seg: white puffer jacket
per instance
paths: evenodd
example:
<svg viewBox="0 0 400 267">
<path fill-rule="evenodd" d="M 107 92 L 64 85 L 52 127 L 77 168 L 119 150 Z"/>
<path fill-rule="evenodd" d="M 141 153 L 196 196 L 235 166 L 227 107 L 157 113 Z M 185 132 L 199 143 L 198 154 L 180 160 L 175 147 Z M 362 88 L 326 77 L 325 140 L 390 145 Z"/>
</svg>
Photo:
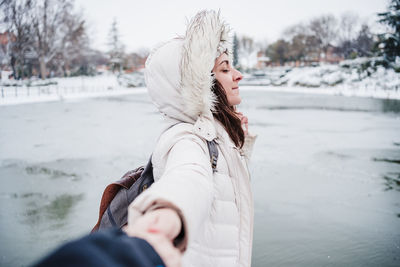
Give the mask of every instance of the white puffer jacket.
<svg viewBox="0 0 400 267">
<path fill-rule="evenodd" d="M 214 119 L 211 112 L 215 99 L 210 89 L 212 84 L 211 70 L 216 57 L 227 48 L 227 30 L 225 24 L 220 21 L 219 14 L 212 12 L 200 12 L 191 22 L 184 37 L 171 40 L 153 51 L 146 63 L 146 83 L 152 100 L 166 119 L 168 126 L 175 125 L 161 135 L 152 156 L 155 182 L 149 189 L 145 191 L 129 206 L 128 223 L 132 223 L 145 212 L 156 205 L 174 207 L 182 217 L 185 236 L 181 246 L 185 252 L 183 258 L 183 266 L 250 266 L 251 262 L 253 227 L 253 201 L 250 186 L 250 179 L 247 164 L 255 138 L 253 135 L 247 135 L 243 149 L 237 149 L 222 125 Z M 206 140 L 216 140 L 219 152 L 216 173 L 212 172 L 209 153 Z"/>
</svg>

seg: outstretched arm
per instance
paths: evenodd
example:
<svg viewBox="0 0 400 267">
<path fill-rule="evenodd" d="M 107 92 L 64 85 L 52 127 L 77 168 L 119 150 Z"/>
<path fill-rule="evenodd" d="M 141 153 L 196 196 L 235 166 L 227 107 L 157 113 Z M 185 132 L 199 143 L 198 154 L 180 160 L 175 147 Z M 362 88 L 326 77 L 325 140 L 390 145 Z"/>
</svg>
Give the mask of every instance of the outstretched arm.
<svg viewBox="0 0 400 267">
<path fill-rule="evenodd" d="M 169 142 L 174 145 L 169 149 L 164 149 L 167 153 L 161 157 L 167 157 L 166 163 L 162 177 L 148 189 L 142 193 L 130 204 L 128 214 L 128 224 L 136 224 L 137 220 L 144 216 L 150 211 L 160 208 L 168 208 L 175 212 L 182 225 L 172 235 L 179 231 L 178 238 L 174 241 L 174 245 L 183 252 L 187 248 L 189 241 L 195 239 L 204 222 L 207 217 L 211 207 L 213 192 L 213 176 L 208 151 L 207 144 L 197 136 L 186 134 L 179 136 L 177 142 Z"/>
<path fill-rule="evenodd" d="M 161 257 L 155 249 L 155 244 L 163 244 L 164 247 L 171 247 L 171 252 L 173 248 L 170 242 L 160 236 L 152 236 L 150 239 L 155 242 L 151 243 L 146 240 L 128 235 L 119 229 L 109 229 L 107 230 L 99 231 L 76 240 L 67 243 L 36 263 L 33 267 L 67 267 L 71 266 L 94 267 L 106 267 L 129 266 L 145 267 L 164 266 L 179 266 L 180 255 L 171 253 L 167 255 L 165 254 Z"/>
</svg>

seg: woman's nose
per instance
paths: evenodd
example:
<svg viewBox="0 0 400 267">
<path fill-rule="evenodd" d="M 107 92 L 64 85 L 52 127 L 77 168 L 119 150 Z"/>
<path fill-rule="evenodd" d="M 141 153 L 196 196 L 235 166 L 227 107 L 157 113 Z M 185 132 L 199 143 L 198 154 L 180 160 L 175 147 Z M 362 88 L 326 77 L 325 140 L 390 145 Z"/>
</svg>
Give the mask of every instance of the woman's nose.
<svg viewBox="0 0 400 267">
<path fill-rule="evenodd" d="M 238 82 L 241 80 L 242 80 L 243 76 L 240 71 L 239 71 L 235 69 L 235 71 L 234 80 Z"/>
</svg>

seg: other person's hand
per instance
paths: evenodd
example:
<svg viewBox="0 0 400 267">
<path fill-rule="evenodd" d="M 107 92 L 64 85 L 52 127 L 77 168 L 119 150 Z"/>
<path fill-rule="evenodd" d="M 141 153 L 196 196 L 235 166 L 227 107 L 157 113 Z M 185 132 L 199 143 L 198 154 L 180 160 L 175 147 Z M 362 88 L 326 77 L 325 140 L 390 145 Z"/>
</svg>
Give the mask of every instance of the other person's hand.
<svg viewBox="0 0 400 267">
<path fill-rule="evenodd" d="M 166 265 L 168 267 L 176 267 L 181 266 L 181 260 L 182 254 L 173 244 L 173 240 L 177 237 L 181 230 L 182 224 L 180 218 L 175 210 L 168 208 L 162 208 L 147 212 L 142 216 L 132 225 L 127 225 L 123 230 L 130 236 L 134 236 L 145 240 L 154 248 Z"/>
</svg>

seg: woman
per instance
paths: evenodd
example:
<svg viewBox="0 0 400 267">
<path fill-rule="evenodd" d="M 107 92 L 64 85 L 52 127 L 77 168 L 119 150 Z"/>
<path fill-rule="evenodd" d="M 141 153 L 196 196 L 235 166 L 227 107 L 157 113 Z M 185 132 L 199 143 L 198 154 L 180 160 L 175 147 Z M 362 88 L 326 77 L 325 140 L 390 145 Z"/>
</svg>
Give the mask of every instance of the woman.
<svg viewBox="0 0 400 267">
<path fill-rule="evenodd" d="M 124 230 L 130 235 L 142 237 L 152 244 L 167 266 L 179 265 L 181 252 L 183 266 L 250 266 L 251 262 L 253 227 L 253 203 L 247 162 L 256 137 L 247 133 L 247 118 L 236 111 L 235 106 L 241 102 L 238 85 L 242 77 L 241 73 L 232 67 L 232 53 L 229 45 L 227 25 L 221 21 L 219 13 L 212 11 L 201 11 L 190 22 L 184 37 L 171 40 L 155 49 L 147 59 L 145 77 L 150 96 L 168 124 L 167 130 L 160 136 L 152 157 L 153 168 L 155 183 L 145 191 L 130 205 L 128 213 L 128 227 Z M 216 171 L 212 169 L 207 142 L 213 140 L 217 143 L 218 155 Z"/>
</svg>

